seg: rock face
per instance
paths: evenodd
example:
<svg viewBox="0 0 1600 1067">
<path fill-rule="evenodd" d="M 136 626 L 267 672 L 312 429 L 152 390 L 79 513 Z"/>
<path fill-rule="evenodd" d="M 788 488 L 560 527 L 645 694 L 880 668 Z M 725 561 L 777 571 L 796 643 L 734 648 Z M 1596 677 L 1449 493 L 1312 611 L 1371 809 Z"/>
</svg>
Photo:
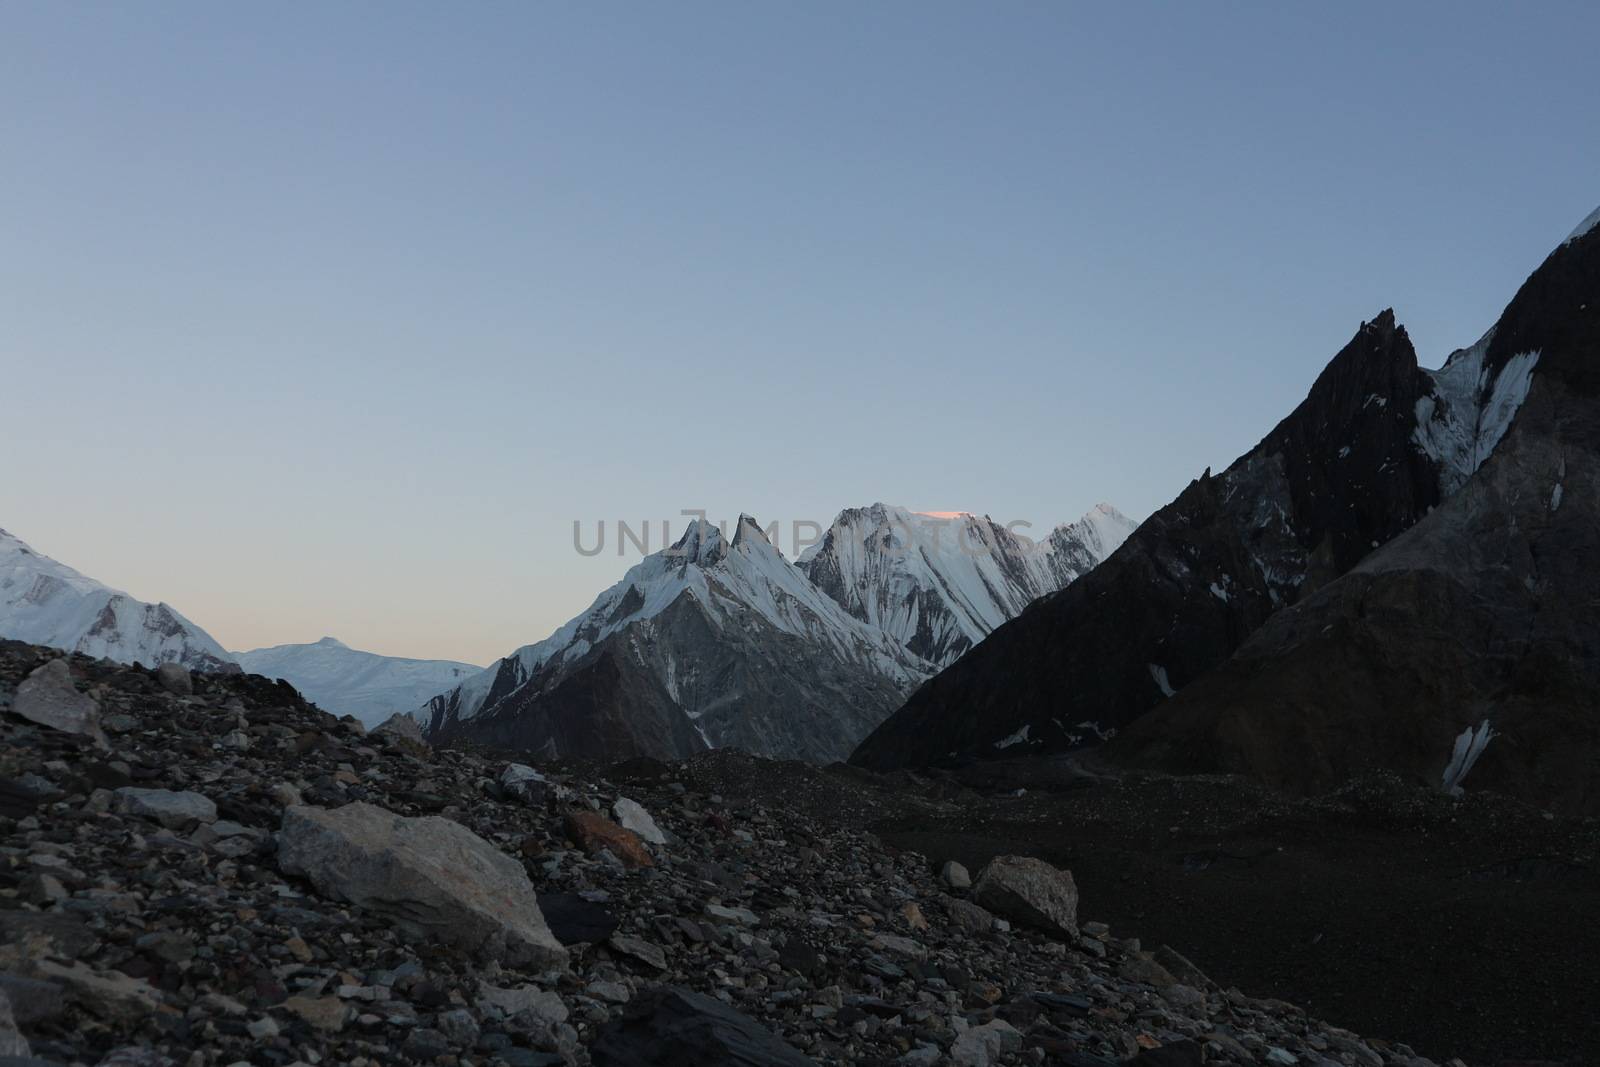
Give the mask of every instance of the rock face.
<svg viewBox="0 0 1600 1067">
<path fill-rule="evenodd" d="M 565 967 L 568 954 L 547 928 L 526 874 L 518 864 L 454 821 L 436 817 L 406 818 L 360 802 L 332 810 L 305 806 L 287 808 L 279 836 L 279 864 L 285 873 L 305 876 L 322 891 L 389 918 L 416 937 L 435 938 L 515 963 L 554 967 Z"/>
<path fill-rule="evenodd" d="M 1486 788 L 1566 811 L 1600 814 L 1600 648 L 1592 639 L 1600 625 L 1600 362 L 1600 231 L 1591 231 L 1559 247 L 1529 279 L 1482 343 L 1455 355 L 1439 377 L 1453 379 L 1452 402 L 1480 415 L 1429 422 L 1454 428 L 1426 439 L 1448 462 L 1444 478 L 1458 489 L 1431 514 L 1257 629 L 1229 661 L 1185 690 L 1119 740 L 1112 754 L 1138 767 L 1240 772 L 1293 792 L 1320 792 L 1374 766 L 1385 767 L 1438 788 Z"/>
<path fill-rule="evenodd" d="M 784 1043 L 756 1021 L 713 998 L 679 987 L 664 987 L 636 1000 L 598 1039 L 590 1050 L 595 1067 L 816 1067 L 815 1062 Z"/>
<path fill-rule="evenodd" d="M 168 605 L 140 602 L 40 553 L 6 531 L 0 529 L 0 637 L 46 645 L 95 657 L 153 667 L 168 660 L 196 670 L 221 671 L 232 659 L 213 638 Z"/>
<path fill-rule="evenodd" d="M 1319 377 L 1305 400 L 1256 447 L 1219 475 L 1205 474 L 1143 525 L 1109 560 L 1060 593 L 1042 599 L 919 690 L 856 750 L 855 763 L 880 768 L 1058 751 L 1105 741 L 1137 722 L 1137 738 L 1118 741 L 1116 749 L 1145 767 L 1243 770 L 1292 789 L 1322 789 L 1356 768 L 1384 767 L 1441 781 L 1461 733 L 1514 722 L 1525 743 L 1490 744 L 1475 781 L 1522 779 L 1523 796 L 1561 794 L 1565 805 L 1595 803 L 1593 706 L 1594 654 L 1571 635 L 1591 631 L 1584 570 L 1595 556 L 1587 505 L 1596 385 L 1597 236 L 1590 232 L 1561 246 L 1528 281 L 1488 335 L 1432 372 L 1420 369 L 1408 337 L 1388 310 L 1364 325 Z M 1547 755 L 1563 773 L 1527 773 Z M 1489 769 L 1518 752 L 1520 764 Z"/>
<path fill-rule="evenodd" d="M 12 712 L 30 721 L 64 732 L 85 736 L 101 747 L 106 747 L 106 737 L 100 725 L 98 704 L 90 697 L 78 691 L 73 683 L 70 667 L 65 659 L 53 659 L 38 668 L 18 687 L 11 706 Z"/>
<path fill-rule="evenodd" d="M 1368 550 L 1409 526 L 1439 499 L 1438 465 L 1409 443 L 1416 426 L 1413 410 L 1430 385 L 1405 332 L 1388 310 L 1362 328 L 1320 376 L 1306 399 L 1253 450 L 1217 477 L 1208 471 L 1148 520 L 1105 562 L 1061 592 L 1042 598 L 924 686 L 858 747 L 852 761 L 875 768 L 927 764 L 957 756 L 983 758 L 1058 751 L 1102 740 L 1221 662 L 1274 611 L 1347 569 Z"/>
<path fill-rule="evenodd" d="M 992 860 L 981 872 L 973 888 L 974 899 L 984 907 L 1001 916 L 1032 928 L 1066 937 L 1076 937 L 1078 933 L 1077 920 L 1078 891 L 1070 872 L 1057 869 L 1044 861 L 1029 857 L 1003 856 Z"/>
</svg>

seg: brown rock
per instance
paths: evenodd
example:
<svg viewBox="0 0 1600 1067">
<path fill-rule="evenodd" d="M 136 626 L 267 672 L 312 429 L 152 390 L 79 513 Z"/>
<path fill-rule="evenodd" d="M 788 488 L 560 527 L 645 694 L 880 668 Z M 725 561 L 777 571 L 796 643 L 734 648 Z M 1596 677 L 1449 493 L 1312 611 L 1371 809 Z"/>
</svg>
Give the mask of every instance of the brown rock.
<svg viewBox="0 0 1600 1067">
<path fill-rule="evenodd" d="M 282 1006 L 316 1029 L 325 1032 L 339 1032 L 349 1019 L 350 1007 L 336 996 L 312 997 L 300 995 L 288 998 Z"/>
<path fill-rule="evenodd" d="M 565 816 L 565 830 L 568 836 L 586 852 L 592 855 L 604 849 L 608 850 L 628 868 L 653 867 L 653 860 L 642 839 L 636 834 L 613 822 L 597 812 L 572 810 Z"/>
</svg>

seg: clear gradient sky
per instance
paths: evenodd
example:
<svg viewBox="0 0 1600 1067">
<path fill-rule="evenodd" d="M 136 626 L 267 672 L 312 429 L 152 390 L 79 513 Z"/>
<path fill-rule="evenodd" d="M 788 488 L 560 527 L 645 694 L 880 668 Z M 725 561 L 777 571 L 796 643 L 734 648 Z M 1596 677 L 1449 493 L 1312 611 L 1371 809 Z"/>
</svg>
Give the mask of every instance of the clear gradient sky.
<svg viewBox="0 0 1600 1067">
<path fill-rule="evenodd" d="M 1483 332 L 1526 274 L 1600 201 L 1600 9 L 1593 4 L 949 4 L 427 4 L 0 3 L 0 444 L 0 524 L 45 552 L 146 599 L 167 599 L 233 649 L 332 635 L 378 652 L 487 661 L 553 630 L 633 561 L 573 553 L 571 522 L 674 517 L 686 506 L 789 522 L 876 500 L 1054 524 L 1105 499 L 1141 517 L 1260 439 L 1362 322 L 1392 304 L 1430 367 Z"/>
</svg>

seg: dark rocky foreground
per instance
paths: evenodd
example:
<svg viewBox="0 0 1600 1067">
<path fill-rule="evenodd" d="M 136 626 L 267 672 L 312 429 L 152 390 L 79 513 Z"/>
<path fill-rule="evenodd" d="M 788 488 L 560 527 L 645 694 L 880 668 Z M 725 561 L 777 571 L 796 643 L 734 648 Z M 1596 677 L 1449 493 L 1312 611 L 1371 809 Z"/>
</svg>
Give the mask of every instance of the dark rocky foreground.
<svg viewBox="0 0 1600 1067">
<path fill-rule="evenodd" d="M 1268 907 L 1235 876 L 1219 894 L 1205 871 L 1229 872 L 1240 824 L 1271 840 L 1337 838 L 1372 819 L 1369 837 L 1410 834 L 1418 859 L 1459 847 L 1461 864 L 1506 848 L 1475 803 L 1379 796 L 1320 809 L 1160 778 L 1051 793 L 1074 779 L 1051 766 L 1005 772 L 1034 786 L 1024 797 L 985 797 L 997 783 L 813 768 L 717 752 L 686 763 L 520 769 L 489 753 L 442 750 L 326 715 L 265 679 L 156 673 L 72 656 L 64 681 L 49 649 L 0 643 L 0 1055 L 2 1063 L 367 1064 L 1072 1064 L 1426 1065 L 1399 1028 L 1366 1040 L 1317 1018 L 1362 1015 L 1333 999 L 1310 1014 L 1268 996 L 1352 957 L 1340 926 L 1322 956 L 1308 948 L 1296 924 L 1316 924 L 1346 883 L 1305 884 Z M 1595 1002 L 1592 913 L 1556 910 L 1570 899 L 1540 898 L 1579 968 L 1510 921 L 1463 933 L 1490 980 L 1512 971 L 1543 981 L 1547 1000 Z M 1470 1022 L 1459 1042 L 1426 1019 L 1409 1019 L 1418 1049 L 1442 1063 L 1449 1055 L 1578 1057 L 1594 1036 L 1546 1009 L 1491 1052 Z M 1436 972 L 1396 951 L 1353 978 L 1384 983 L 1407 1006 L 1470 997 L 1482 974 Z M 1226 938 L 1258 950 L 1264 933 L 1275 939 L 1283 984 L 1232 978 L 1259 973 L 1222 952 L 1220 971 L 1198 952 Z M 1530 816 L 1536 823 L 1575 868 L 1592 861 L 1593 826 Z M 1008 850 L 1071 863 L 1078 881 L 1041 863 L 982 864 Z M 1537 1007 L 1514 982 L 1505 988 L 1502 1022 Z M 1262 888 L 1293 883 L 1270 859 L 1256 864 Z M 1358 862 L 1364 876 L 1396 861 L 1395 847 Z M 1201 858 L 1162 869 L 1170 850 Z M 967 858 L 974 884 L 943 860 Z M 1526 833 L 1520 813 L 1498 831 Z M 1462 834 L 1429 838 L 1460 818 Z M 1484 885 L 1516 886 L 1517 870 Z"/>
</svg>

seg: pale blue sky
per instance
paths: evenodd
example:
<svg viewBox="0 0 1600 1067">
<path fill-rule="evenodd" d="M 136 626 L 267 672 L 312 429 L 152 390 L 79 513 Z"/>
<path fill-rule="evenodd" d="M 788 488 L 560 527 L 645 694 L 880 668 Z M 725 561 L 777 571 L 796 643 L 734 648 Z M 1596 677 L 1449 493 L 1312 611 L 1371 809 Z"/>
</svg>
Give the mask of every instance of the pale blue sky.
<svg viewBox="0 0 1600 1067">
<path fill-rule="evenodd" d="M 1141 517 L 1263 437 L 1364 319 L 1393 304 L 1429 366 L 1480 334 L 1530 270 L 1600 199 L 1600 10 L 1591 4 L 640 4 L 0 4 L 0 376 L 6 401 L 0 524 L 51 555 L 143 597 L 167 599 L 234 648 L 332 635 L 378 651 L 490 661 L 578 612 L 632 560 L 572 552 L 572 520 L 672 518 L 685 506 L 790 521 L 876 500 L 1052 524 L 1105 499 Z"/>
</svg>

